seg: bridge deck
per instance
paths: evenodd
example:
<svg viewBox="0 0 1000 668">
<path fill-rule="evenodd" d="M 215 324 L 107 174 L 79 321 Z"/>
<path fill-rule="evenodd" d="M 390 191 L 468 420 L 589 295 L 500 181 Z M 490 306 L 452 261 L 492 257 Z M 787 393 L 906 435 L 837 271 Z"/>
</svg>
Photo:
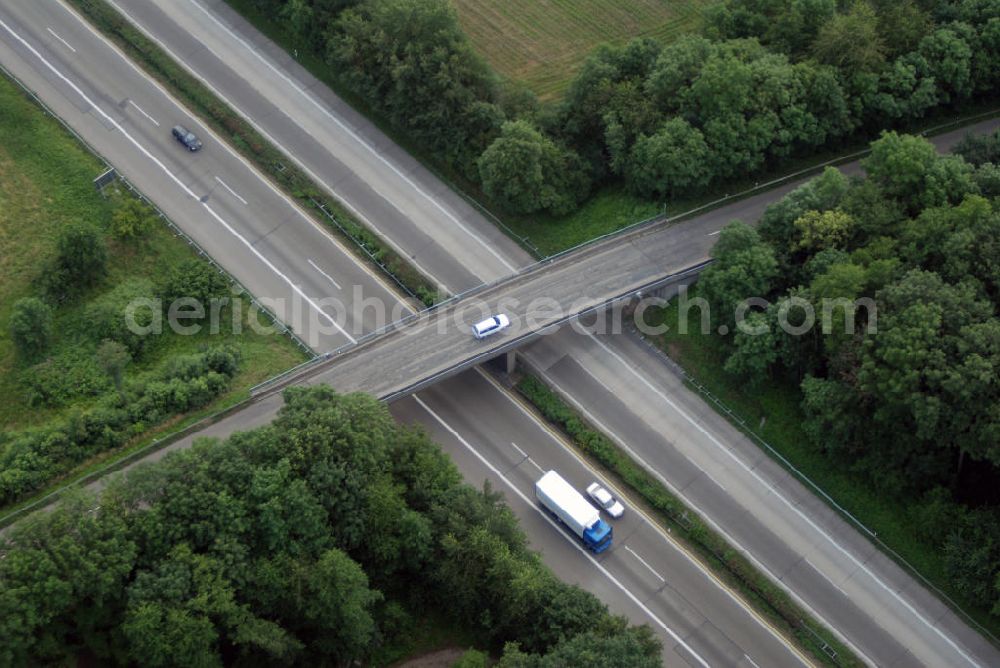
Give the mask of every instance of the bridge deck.
<svg viewBox="0 0 1000 668">
<path fill-rule="evenodd" d="M 304 384 L 326 383 L 343 392 L 362 391 L 390 400 L 528 342 L 546 328 L 634 293 L 705 262 L 716 237 L 709 235 L 702 219 L 671 223 L 659 223 L 591 245 L 528 270 L 360 343 L 339 353 L 312 370 Z M 486 340 L 476 340 L 469 331 L 472 324 L 500 311 L 511 317 L 511 328 Z"/>
</svg>

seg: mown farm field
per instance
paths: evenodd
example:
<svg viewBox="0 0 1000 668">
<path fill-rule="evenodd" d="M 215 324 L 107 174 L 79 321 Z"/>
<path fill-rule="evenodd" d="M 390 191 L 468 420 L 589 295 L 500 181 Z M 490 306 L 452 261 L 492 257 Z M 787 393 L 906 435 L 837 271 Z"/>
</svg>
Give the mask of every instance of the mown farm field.
<svg viewBox="0 0 1000 668">
<path fill-rule="evenodd" d="M 543 101 L 558 98 L 566 88 L 588 54 L 600 43 L 620 43 L 637 36 L 651 37 L 666 42 L 699 26 L 704 8 L 712 4 L 715 0 L 453 0 L 462 26 L 478 52 L 503 76 L 525 82 Z"/>
</svg>

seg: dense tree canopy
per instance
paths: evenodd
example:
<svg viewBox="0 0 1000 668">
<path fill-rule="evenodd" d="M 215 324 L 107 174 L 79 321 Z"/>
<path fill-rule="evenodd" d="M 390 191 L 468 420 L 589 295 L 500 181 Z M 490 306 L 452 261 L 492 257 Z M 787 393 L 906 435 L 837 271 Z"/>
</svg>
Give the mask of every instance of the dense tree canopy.
<svg viewBox="0 0 1000 668">
<path fill-rule="evenodd" d="M 754 384 L 776 375 L 801 383 L 805 430 L 815 448 L 830 454 L 893 496 L 929 499 L 913 511 L 935 517 L 941 527 L 926 538 L 945 553 L 953 588 L 985 608 L 1000 614 L 1000 524 L 982 521 L 1000 502 L 995 492 L 1000 481 L 1000 241 L 1000 199 L 981 192 L 979 174 L 993 170 L 995 137 L 964 140 L 959 152 L 975 157 L 978 167 L 957 156 L 940 156 L 926 139 L 889 132 L 872 144 L 871 156 L 862 162 L 868 178 L 850 180 L 831 169 L 767 209 L 760 224 L 760 235 L 738 223 L 725 228 L 713 252 L 717 262 L 703 273 L 702 294 L 725 311 L 714 322 L 731 324 L 730 314 L 740 299 L 765 295 L 772 305 L 753 312 L 730 339 L 725 368 Z M 819 320 L 827 303 L 830 325 L 797 334 L 779 326 L 781 304 L 808 304 Z"/>
<path fill-rule="evenodd" d="M 396 426 L 383 404 L 362 395 L 339 396 L 327 387 L 288 390 L 282 412 L 272 425 L 232 436 L 225 442 L 203 441 L 113 482 L 98 498 L 80 491 L 53 511 L 30 516 L 2 537 L 0 552 L 0 665 L 62 663 L 84 658 L 103 664 L 159 666 L 245 664 L 349 665 L 412 631 L 416 620 L 431 612 L 485 639 L 496 652 L 509 642 L 509 665 L 575 665 L 581 658 L 604 665 L 652 666 L 660 663 L 660 646 L 647 629 L 630 628 L 590 594 L 557 580 L 529 549 L 513 515 L 494 492 L 465 486 L 451 461 L 422 433 Z"/>
<path fill-rule="evenodd" d="M 342 12 L 333 22 L 326 43 L 327 60 L 352 87 L 375 104 L 377 109 L 408 134 L 471 176 L 475 159 L 499 130 L 505 116 L 497 104 L 496 78 L 472 51 L 460 29 L 452 6 L 445 0 L 366 0 Z"/>
<path fill-rule="evenodd" d="M 787 158 L 911 123 L 939 107 L 953 108 L 996 92 L 1000 77 L 1000 10 L 994 2 L 974 0 L 725 0 L 707 9 L 703 34 L 685 34 L 666 46 L 647 38 L 596 49 L 580 68 L 562 101 L 541 105 L 514 82 L 501 82 L 474 54 L 447 0 L 252 0 L 324 57 L 345 84 L 444 167 L 478 184 L 494 202 L 514 214 L 541 211 L 560 214 L 575 208 L 593 185 L 619 181 L 642 197 L 660 199 L 688 196 L 710 186 L 748 177 Z M 510 134 L 516 132 L 525 144 L 518 158 Z M 523 163 L 532 168 L 522 179 L 513 169 Z"/>
</svg>

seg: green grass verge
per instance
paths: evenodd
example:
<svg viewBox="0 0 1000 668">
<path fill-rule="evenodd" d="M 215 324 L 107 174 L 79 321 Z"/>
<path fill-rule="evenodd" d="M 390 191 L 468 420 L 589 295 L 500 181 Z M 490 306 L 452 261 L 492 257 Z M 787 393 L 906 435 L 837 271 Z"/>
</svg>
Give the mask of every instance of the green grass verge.
<svg viewBox="0 0 1000 668">
<path fill-rule="evenodd" d="M 419 271 L 357 220 L 260 134 L 247 122 L 179 64 L 173 60 L 104 0 L 69 0 L 93 25 L 115 43 L 136 63 L 157 80 L 223 137 L 227 138 L 232 146 L 306 209 L 316 211 L 322 205 L 323 211 L 316 212 L 316 218 L 348 243 L 359 259 L 369 263 L 385 273 L 405 291 L 429 306 L 441 299 L 435 283 Z"/>
<path fill-rule="evenodd" d="M 592 427 L 548 387 L 534 376 L 526 375 L 516 383 L 516 389 L 536 407 L 544 418 L 567 434 L 586 457 L 600 466 L 620 485 L 638 496 L 671 533 L 682 538 L 725 581 L 739 590 L 748 601 L 788 637 L 794 638 L 799 646 L 825 666 L 864 666 L 862 662 L 827 629 L 814 620 L 782 590 L 710 528 L 654 477 L 614 444 L 607 436 Z"/>
<path fill-rule="evenodd" d="M 378 648 L 368 660 L 367 665 L 371 668 L 382 668 L 399 665 L 410 659 L 443 649 L 452 648 L 484 647 L 488 644 L 486 639 L 476 637 L 474 633 L 450 623 L 442 617 L 435 615 L 428 615 L 417 620 L 407 628 L 402 630 L 392 638 L 390 642 Z"/>
<path fill-rule="evenodd" d="M 527 238 L 543 256 L 549 256 L 640 221 L 648 219 L 663 213 L 664 206 L 631 195 L 622 187 L 608 186 L 594 194 L 574 213 L 561 218 L 539 215 L 529 216 L 507 216 L 506 222 L 516 235 Z"/>
<path fill-rule="evenodd" d="M 95 191 L 92 180 L 105 166 L 51 117 L 44 114 L 14 82 L 0 76 L 0 133 L 0 397 L 0 429 L 8 431 L 41 426 L 89 407 L 98 400 L 98 396 L 76 396 L 57 407 L 31 406 L 22 385 L 31 371 L 17 357 L 7 326 L 14 302 L 23 297 L 36 295 L 39 272 L 54 252 L 58 229 L 74 221 L 90 222 L 101 228 L 106 225 L 119 198 L 131 196 L 108 186 L 104 198 Z M 197 411 L 172 418 L 145 431 L 123 447 L 98 454 L 52 482 L 62 484 L 81 477 L 113 458 L 142 448 L 161 435 L 243 400 L 252 386 L 306 359 L 304 354 L 291 339 L 276 333 L 258 333 L 248 326 L 249 302 L 243 301 L 243 331 L 238 334 L 226 328 L 214 336 L 206 329 L 191 337 L 165 333 L 151 343 L 144 355 L 126 368 L 127 378 L 155 372 L 175 356 L 197 352 L 207 345 L 226 343 L 239 349 L 243 363 L 225 393 Z M 86 354 L 93 343 L 86 332 L 86 311 L 89 299 L 131 279 L 164 275 L 173 267 L 196 256 L 188 245 L 164 225 L 156 224 L 143 239 L 132 243 L 110 241 L 109 272 L 103 283 L 79 298 L 55 309 L 51 358 Z M 35 499 L 51 491 L 51 487 L 34 495 Z"/>
<path fill-rule="evenodd" d="M 687 334 L 678 333 L 678 299 L 673 299 L 667 307 L 647 309 L 645 319 L 650 326 L 663 325 L 668 328 L 665 334 L 650 338 L 706 390 L 724 404 L 747 425 L 756 426 L 752 431 L 868 528 L 876 533 L 879 540 L 909 563 L 917 572 L 950 597 L 961 609 L 994 635 L 1000 635 L 1000 621 L 984 610 L 975 607 L 948 585 L 943 556 L 939 550 L 919 539 L 913 528 L 918 520 L 912 514 L 912 503 L 882 494 L 867 481 L 846 471 L 845 467 L 812 447 L 801 426 L 804 419 L 800 406 L 802 398 L 799 388 L 789 381 L 773 380 L 749 393 L 742 380 L 727 373 L 723 367 L 727 355 L 723 340 L 714 334 L 703 334 L 698 327 L 689 327 Z M 691 299 L 697 296 L 697 286 L 688 292 Z M 744 426 L 734 421 L 735 426 L 750 433 Z"/>
</svg>

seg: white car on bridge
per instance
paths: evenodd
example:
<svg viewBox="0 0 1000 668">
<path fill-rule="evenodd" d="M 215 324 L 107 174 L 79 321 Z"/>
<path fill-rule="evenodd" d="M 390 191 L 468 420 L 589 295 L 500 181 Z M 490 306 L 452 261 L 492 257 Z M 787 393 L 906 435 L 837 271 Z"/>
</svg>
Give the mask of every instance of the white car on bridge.
<svg viewBox="0 0 1000 668">
<path fill-rule="evenodd" d="M 498 314 L 476 324 L 472 326 L 473 335 L 478 339 L 482 339 L 498 332 L 508 327 L 510 323 L 509 317 L 503 314 Z"/>
</svg>

